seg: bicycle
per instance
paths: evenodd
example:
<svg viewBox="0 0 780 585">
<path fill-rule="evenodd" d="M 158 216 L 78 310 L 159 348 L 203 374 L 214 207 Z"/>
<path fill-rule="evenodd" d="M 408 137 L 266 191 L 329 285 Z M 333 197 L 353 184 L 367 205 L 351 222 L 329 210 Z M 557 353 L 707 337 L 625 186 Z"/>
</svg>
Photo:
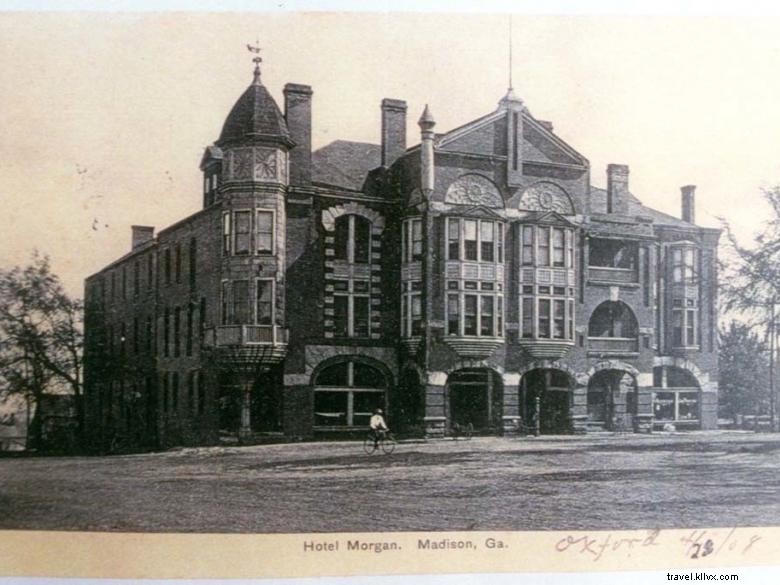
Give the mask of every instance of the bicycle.
<svg viewBox="0 0 780 585">
<path fill-rule="evenodd" d="M 369 433 L 366 437 L 363 443 L 363 448 L 367 455 L 371 455 L 380 450 L 385 454 L 391 454 L 395 449 L 397 442 L 394 436 L 388 431 L 381 431 L 377 439 L 373 433 Z"/>
<path fill-rule="evenodd" d="M 470 422 L 466 424 L 452 423 L 452 431 L 451 435 L 454 440 L 458 440 L 459 438 L 463 438 L 465 440 L 470 440 L 473 434 L 474 429 L 473 424 Z"/>
</svg>

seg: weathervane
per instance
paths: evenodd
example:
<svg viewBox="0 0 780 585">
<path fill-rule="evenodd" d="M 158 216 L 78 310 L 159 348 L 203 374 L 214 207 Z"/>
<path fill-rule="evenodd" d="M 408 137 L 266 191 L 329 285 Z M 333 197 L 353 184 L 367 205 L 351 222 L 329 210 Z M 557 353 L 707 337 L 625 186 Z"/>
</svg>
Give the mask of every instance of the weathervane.
<svg viewBox="0 0 780 585">
<path fill-rule="evenodd" d="M 260 76 L 260 63 L 262 62 L 262 58 L 259 56 L 261 49 L 259 45 L 259 39 L 257 39 L 255 45 L 247 44 L 247 50 L 256 56 L 251 60 L 255 63 L 255 68 L 254 72 L 255 80 L 259 80 Z"/>
</svg>

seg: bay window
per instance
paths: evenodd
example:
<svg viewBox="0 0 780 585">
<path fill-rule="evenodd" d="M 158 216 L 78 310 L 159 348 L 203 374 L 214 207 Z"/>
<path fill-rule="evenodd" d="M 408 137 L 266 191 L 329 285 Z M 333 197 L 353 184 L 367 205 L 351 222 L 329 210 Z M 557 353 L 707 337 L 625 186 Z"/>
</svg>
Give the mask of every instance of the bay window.
<svg viewBox="0 0 780 585">
<path fill-rule="evenodd" d="M 447 218 L 446 223 L 447 245 L 447 260 L 459 260 L 504 263 L 504 227 L 501 222 L 490 220 L 485 220 L 454 218 Z"/>
<path fill-rule="evenodd" d="M 413 218 L 404 220 L 402 228 L 402 262 L 407 263 L 421 261 L 423 254 L 422 227 L 422 220 L 419 218 Z"/>
<path fill-rule="evenodd" d="M 247 210 L 235 211 L 233 215 L 234 227 L 234 233 L 233 254 L 249 254 L 251 247 L 251 212 Z"/>
<path fill-rule="evenodd" d="M 402 311 L 401 334 L 405 337 L 416 337 L 421 335 L 422 331 L 421 281 L 410 281 L 403 284 L 402 301 Z"/>
<path fill-rule="evenodd" d="M 243 209 L 232 211 L 222 213 L 222 249 L 224 255 L 247 255 L 252 253 L 263 254 L 270 254 L 274 252 L 275 213 L 269 209 Z"/>
<path fill-rule="evenodd" d="M 486 292 L 476 290 L 475 282 L 467 281 L 461 284 L 457 281 L 450 281 L 447 288 L 451 291 L 447 295 L 447 334 L 453 336 L 503 337 L 503 295 L 493 290 Z"/>
</svg>

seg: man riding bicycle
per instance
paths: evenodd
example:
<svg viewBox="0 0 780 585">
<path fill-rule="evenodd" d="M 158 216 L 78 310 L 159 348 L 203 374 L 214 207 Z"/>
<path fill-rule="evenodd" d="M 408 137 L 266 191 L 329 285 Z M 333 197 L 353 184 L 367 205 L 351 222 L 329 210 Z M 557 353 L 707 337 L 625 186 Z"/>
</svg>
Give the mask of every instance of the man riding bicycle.
<svg viewBox="0 0 780 585">
<path fill-rule="evenodd" d="M 377 449 L 380 439 L 382 439 L 389 430 L 382 415 L 383 415 L 382 409 L 376 409 L 369 422 L 370 432 L 374 442 L 374 448 Z"/>
</svg>

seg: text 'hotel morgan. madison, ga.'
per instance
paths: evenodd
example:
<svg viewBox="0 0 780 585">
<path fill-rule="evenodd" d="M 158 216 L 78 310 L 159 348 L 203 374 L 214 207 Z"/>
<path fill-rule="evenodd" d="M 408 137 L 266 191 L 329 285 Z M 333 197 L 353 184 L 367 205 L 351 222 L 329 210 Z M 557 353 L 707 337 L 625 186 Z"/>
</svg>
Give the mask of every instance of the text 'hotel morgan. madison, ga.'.
<svg viewBox="0 0 780 585">
<path fill-rule="evenodd" d="M 542 433 L 582 433 L 599 430 L 708 429 L 717 425 L 716 248 L 720 231 L 694 225 L 694 186 L 682 187 L 680 219 L 646 207 L 630 192 L 628 166 L 608 165 L 605 190 L 590 186 L 590 162 L 556 135 L 550 122 L 535 119 L 511 89 L 491 113 L 445 133 L 436 133 L 433 112 L 427 106 L 419 119 L 420 143 L 407 146 L 407 103 L 392 98 L 381 101 L 380 145 L 337 140 L 312 153 L 312 88 L 295 83 L 284 86 L 284 113 L 261 82 L 260 69 L 228 115 L 218 139 L 202 156 L 203 209 L 154 234 L 154 227 L 132 226 L 132 251 L 86 280 L 85 397 L 95 446 L 122 436 L 144 448 L 215 443 L 221 436 L 253 441 L 276 435 L 292 438 L 335 437 L 366 428 L 371 412 L 381 407 L 394 431 L 437 437 L 470 422 L 478 433 L 508 435 L 538 424 Z"/>
</svg>

